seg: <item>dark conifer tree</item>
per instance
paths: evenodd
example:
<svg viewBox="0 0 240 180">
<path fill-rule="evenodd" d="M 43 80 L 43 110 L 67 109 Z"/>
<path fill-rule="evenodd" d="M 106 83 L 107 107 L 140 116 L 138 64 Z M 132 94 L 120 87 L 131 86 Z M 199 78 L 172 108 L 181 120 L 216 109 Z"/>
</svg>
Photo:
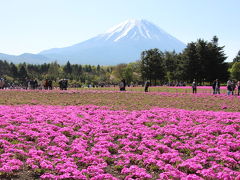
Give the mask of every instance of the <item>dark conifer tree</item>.
<svg viewBox="0 0 240 180">
<path fill-rule="evenodd" d="M 70 75 L 72 72 L 72 67 L 69 61 L 68 61 L 64 67 L 63 66 L 63 71 L 68 75 Z"/>
<path fill-rule="evenodd" d="M 18 70 L 15 64 L 11 63 L 10 66 L 10 71 L 13 78 L 17 78 L 18 76 Z"/>
</svg>

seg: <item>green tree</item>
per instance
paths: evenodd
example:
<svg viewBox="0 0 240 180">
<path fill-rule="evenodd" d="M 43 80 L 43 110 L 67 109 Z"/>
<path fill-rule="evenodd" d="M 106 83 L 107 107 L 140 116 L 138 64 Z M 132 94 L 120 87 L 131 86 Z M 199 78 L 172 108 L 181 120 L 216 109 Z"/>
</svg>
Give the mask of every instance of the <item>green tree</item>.
<svg viewBox="0 0 240 180">
<path fill-rule="evenodd" d="M 119 82 L 120 80 L 126 78 L 124 77 L 125 69 L 127 66 L 127 64 L 119 64 L 114 67 L 112 72 L 113 78 L 115 82 Z"/>
<path fill-rule="evenodd" d="M 84 71 L 89 73 L 92 72 L 92 66 L 90 65 L 85 65 L 83 69 Z"/>
<path fill-rule="evenodd" d="M 236 80 L 240 80 L 240 62 L 235 62 L 232 67 L 230 71 L 231 73 L 231 77 Z"/>
<path fill-rule="evenodd" d="M 185 74 L 185 78 L 189 81 L 193 79 L 197 79 L 199 83 L 200 82 L 206 81 L 211 82 L 216 78 L 220 79 L 225 80 L 228 78 L 227 63 L 225 63 L 226 57 L 224 53 L 224 47 L 219 47 L 218 44 L 218 39 L 215 35 L 210 43 L 201 39 L 197 40 L 197 42 L 193 42 L 189 43 L 183 52 L 183 56 L 185 60 L 184 65 L 185 70 L 186 70 Z"/>
<path fill-rule="evenodd" d="M 72 72 L 72 67 L 69 61 L 68 61 L 64 67 L 63 66 L 63 70 L 66 75 L 70 75 Z"/>
<path fill-rule="evenodd" d="M 11 63 L 10 66 L 11 75 L 13 78 L 17 78 L 18 76 L 18 70 L 15 64 Z"/>
<path fill-rule="evenodd" d="M 178 71 L 178 58 L 179 60 L 178 54 L 175 53 L 175 51 L 171 52 L 165 52 L 164 55 L 164 66 L 166 73 L 166 80 L 169 82 L 176 80 L 178 80 L 179 79 L 177 69 Z"/>
<path fill-rule="evenodd" d="M 39 68 L 39 73 L 43 74 L 47 74 L 48 72 L 48 70 L 50 66 L 50 64 L 43 63 L 45 64 L 41 64 Z"/>
<path fill-rule="evenodd" d="M 100 72 L 101 68 L 100 65 L 97 65 L 97 72 Z"/>
<path fill-rule="evenodd" d="M 72 65 L 72 77 L 77 80 L 80 80 L 80 76 L 81 76 L 83 72 L 82 71 L 82 66 L 77 64 L 73 64 L 75 65 Z"/>
<path fill-rule="evenodd" d="M 61 73 L 61 69 L 59 64 L 55 61 L 56 62 L 52 62 L 49 66 L 47 75 L 48 76 L 44 77 L 52 80 L 56 80 L 60 77 Z"/>
<path fill-rule="evenodd" d="M 239 50 L 236 56 L 233 60 L 234 64 L 236 62 L 240 62 L 240 50 Z"/>
<path fill-rule="evenodd" d="M 10 66 L 8 62 L 6 61 L 4 61 L 0 60 L 0 76 L 3 75 L 10 75 Z"/>
<path fill-rule="evenodd" d="M 193 81 L 191 80 L 198 78 L 200 71 L 199 66 L 200 68 L 201 64 L 198 57 L 196 45 L 195 41 L 190 43 L 186 45 L 188 46 L 184 49 L 182 56 L 183 56 L 183 60 L 184 64 L 183 64 L 185 72 L 184 75 L 184 79 L 189 81 Z"/>
<path fill-rule="evenodd" d="M 24 65 L 21 65 L 19 69 L 18 74 L 19 79 L 21 82 L 25 82 L 28 77 L 28 74 Z"/>
<path fill-rule="evenodd" d="M 158 49 L 154 48 L 156 49 L 152 49 L 144 51 L 141 54 L 140 66 L 141 72 L 142 77 L 144 81 L 148 79 L 151 84 L 153 79 L 154 81 L 156 86 L 157 80 L 162 80 L 164 79 L 165 71 L 163 63 L 164 57 L 163 53 Z"/>
</svg>

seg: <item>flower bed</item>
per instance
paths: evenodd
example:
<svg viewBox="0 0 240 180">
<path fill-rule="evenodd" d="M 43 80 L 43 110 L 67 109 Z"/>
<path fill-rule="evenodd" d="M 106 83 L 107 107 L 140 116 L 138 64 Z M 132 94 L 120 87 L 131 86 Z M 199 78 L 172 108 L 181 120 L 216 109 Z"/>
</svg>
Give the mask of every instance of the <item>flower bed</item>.
<svg viewBox="0 0 240 180">
<path fill-rule="evenodd" d="M 153 108 L 149 110 L 129 111 L 124 110 L 114 111 L 107 108 L 90 105 L 86 106 L 59 106 L 26 105 L 22 106 L 0 106 L 0 178 L 24 178 L 61 179 L 73 178 L 78 179 L 132 179 L 136 178 L 145 179 L 168 179 L 172 178 L 193 179 L 240 179 L 240 112 L 191 111 L 176 109 Z"/>
</svg>

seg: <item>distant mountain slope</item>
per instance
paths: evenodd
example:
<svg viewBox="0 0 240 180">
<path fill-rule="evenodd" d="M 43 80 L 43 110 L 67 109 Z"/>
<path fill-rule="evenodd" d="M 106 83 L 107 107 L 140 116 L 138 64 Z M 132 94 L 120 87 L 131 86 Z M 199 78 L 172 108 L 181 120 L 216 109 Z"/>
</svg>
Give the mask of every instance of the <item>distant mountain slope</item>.
<svg viewBox="0 0 240 180">
<path fill-rule="evenodd" d="M 45 63 L 50 62 L 51 62 L 51 59 L 41 55 L 37 54 L 25 53 L 18 56 L 13 55 L 9 55 L 1 53 L 0 54 L 0 60 L 6 60 L 17 64 L 20 63 L 27 62 L 25 63 L 37 64 L 41 64 L 47 62 Z"/>
<path fill-rule="evenodd" d="M 175 38 L 162 30 L 160 28 L 146 20 L 128 20 L 110 29 L 105 33 L 99 35 L 81 43 L 71 46 L 63 48 L 56 48 L 48 50 L 42 51 L 40 54 L 50 58 L 58 59 L 64 61 L 70 60 L 72 63 L 85 64 L 94 64 L 109 65 L 121 63 L 127 63 L 139 59 L 140 53 L 144 50 L 152 48 L 158 48 L 163 51 L 167 50 L 170 51 L 174 50 L 178 52 L 182 51 L 185 47 L 185 44 Z"/>
<path fill-rule="evenodd" d="M 107 65 L 115 65 L 121 63 L 128 63 L 139 59 L 141 51 L 153 48 L 158 48 L 163 51 L 173 51 L 180 52 L 185 48 L 185 44 L 169 34 L 150 22 L 146 20 L 136 20 L 132 19 L 123 22 L 118 25 L 111 28 L 103 34 L 97 36 L 85 41 L 68 47 L 60 48 L 55 48 L 43 51 L 36 55 L 32 54 L 24 54 L 20 56 L 10 56 L 7 58 L 22 61 L 22 60 L 33 63 L 39 63 L 56 60 L 61 64 L 65 63 L 69 60 L 72 64 L 74 63 L 78 64 Z"/>
</svg>

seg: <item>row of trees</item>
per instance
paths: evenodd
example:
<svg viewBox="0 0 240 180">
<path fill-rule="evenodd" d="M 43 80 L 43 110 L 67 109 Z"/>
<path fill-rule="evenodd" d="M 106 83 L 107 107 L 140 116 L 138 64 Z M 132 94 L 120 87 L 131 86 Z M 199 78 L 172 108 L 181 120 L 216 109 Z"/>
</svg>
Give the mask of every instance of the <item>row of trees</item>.
<svg viewBox="0 0 240 180">
<path fill-rule="evenodd" d="M 227 81 L 228 78 L 232 78 L 238 80 L 240 79 L 240 51 L 231 63 L 225 63 L 226 57 L 224 53 L 224 47 L 218 46 L 218 38 L 215 36 L 210 42 L 200 39 L 195 42 L 189 43 L 182 53 L 170 52 L 162 52 L 158 49 L 151 49 L 142 52 L 140 60 L 129 64 L 121 64 L 114 66 L 97 66 L 73 64 L 68 62 L 64 65 L 60 65 L 56 62 L 45 64 L 37 65 L 21 63 L 23 64 L 15 64 L 0 60 L 0 74 L 5 76 L 6 79 L 19 84 L 23 82 L 27 79 L 39 79 L 37 80 L 49 79 L 56 81 L 63 78 L 69 79 L 70 83 L 99 85 L 106 84 L 117 84 L 121 79 L 125 79 L 129 85 L 131 83 L 137 84 L 142 83 L 146 80 L 150 80 L 153 85 L 176 81 L 181 82 L 190 82 L 195 78 L 199 83 L 210 82 L 217 78 L 223 81 Z"/>
<path fill-rule="evenodd" d="M 163 53 L 157 49 L 153 49 L 142 52 L 141 57 L 141 70 L 142 74 L 145 79 L 153 80 L 155 84 L 159 81 L 186 81 L 190 82 L 194 79 L 201 83 L 206 82 L 211 82 L 217 78 L 223 80 L 227 80 L 229 77 L 229 70 L 228 72 L 229 64 L 223 61 L 227 58 L 224 53 L 223 48 L 218 46 L 218 38 L 215 36 L 211 42 L 208 42 L 201 39 L 197 40 L 197 42 L 193 42 L 189 43 L 182 53 L 168 52 Z"/>
<path fill-rule="evenodd" d="M 24 83 L 28 79 L 35 79 L 39 80 L 50 79 L 54 81 L 65 78 L 76 84 L 84 84 L 84 83 L 88 84 L 93 83 L 91 84 L 108 83 L 114 83 L 109 81 L 111 72 L 112 72 L 112 67 L 105 67 L 86 65 L 71 64 L 68 62 L 64 65 L 60 65 L 56 62 L 40 64 L 41 65 L 21 63 L 23 64 L 15 64 L 0 60 L 0 76 L 4 76 L 7 80 L 16 84 L 20 84 Z"/>
</svg>

